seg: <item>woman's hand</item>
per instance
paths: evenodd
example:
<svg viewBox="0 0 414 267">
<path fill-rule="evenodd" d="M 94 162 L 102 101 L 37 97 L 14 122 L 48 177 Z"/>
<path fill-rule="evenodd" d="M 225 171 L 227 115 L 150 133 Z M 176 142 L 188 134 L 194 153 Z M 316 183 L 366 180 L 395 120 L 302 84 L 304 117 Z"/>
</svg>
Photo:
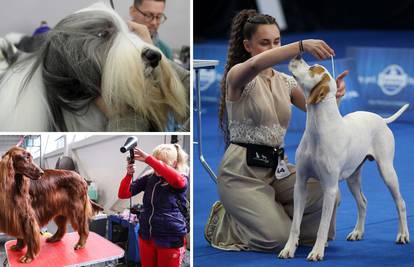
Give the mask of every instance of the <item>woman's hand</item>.
<svg viewBox="0 0 414 267">
<path fill-rule="evenodd" d="M 134 148 L 134 159 L 139 161 L 144 162 L 149 155 L 149 154 L 138 148 Z"/>
<path fill-rule="evenodd" d="M 304 51 L 309 53 L 319 60 L 323 60 L 335 55 L 334 50 L 327 44 L 322 40 L 311 39 L 307 39 L 302 41 Z"/>
<path fill-rule="evenodd" d="M 98 97 L 94 99 L 94 102 L 100 111 L 104 114 L 107 119 L 109 119 L 111 118 L 111 114 L 109 110 L 102 97 L 103 96 L 98 96 Z"/>
<path fill-rule="evenodd" d="M 133 175 L 135 171 L 135 164 L 133 163 L 129 163 L 128 161 L 127 169 L 127 173 L 128 175 L 133 176 Z"/>
<path fill-rule="evenodd" d="M 128 21 L 127 23 L 130 30 L 135 33 L 145 42 L 149 44 L 153 44 L 150 33 L 148 29 L 145 25 L 137 23 L 133 21 Z"/>
<path fill-rule="evenodd" d="M 336 84 L 337 86 L 336 99 L 339 100 L 345 95 L 346 89 L 346 85 L 344 79 L 349 73 L 349 72 L 350 71 L 346 70 L 336 77 Z"/>
</svg>

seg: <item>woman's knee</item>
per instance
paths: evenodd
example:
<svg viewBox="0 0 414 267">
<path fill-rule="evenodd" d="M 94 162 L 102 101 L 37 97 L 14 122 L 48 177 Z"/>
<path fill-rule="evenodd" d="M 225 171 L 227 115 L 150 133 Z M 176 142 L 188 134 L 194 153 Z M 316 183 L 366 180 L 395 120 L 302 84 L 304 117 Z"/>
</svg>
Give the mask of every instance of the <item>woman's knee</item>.
<svg viewBox="0 0 414 267">
<path fill-rule="evenodd" d="M 264 217 L 261 221 L 257 223 L 257 225 L 251 227 L 251 229 L 255 228 L 254 232 L 256 232 L 258 237 L 264 241 L 271 243 L 275 243 L 275 245 L 286 242 L 289 236 L 291 221 L 289 220 L 280 220 L 281 215 L 277 215 L 272 218 L 268 217 Z"/>
</svg>

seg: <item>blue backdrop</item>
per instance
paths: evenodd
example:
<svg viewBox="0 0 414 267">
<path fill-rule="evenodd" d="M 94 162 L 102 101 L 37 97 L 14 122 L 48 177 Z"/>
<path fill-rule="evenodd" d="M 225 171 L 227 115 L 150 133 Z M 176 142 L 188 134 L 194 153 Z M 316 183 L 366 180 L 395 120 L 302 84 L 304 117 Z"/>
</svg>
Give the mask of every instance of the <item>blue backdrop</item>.
<svg viewBox="0 0 414 267">
<path fill-rule="evenodd" d="M 389 115 L 397 111 L 403 105 L 407 103 L 414 103 L 414 49 L 390 48 L 358 47 L 351 47 L 347 49 L 347 55 L 355 59 L 357 63 L 356 68 L 360 89 L 361 99 L 364 109 L 384 115 Z M 414 122 L 414 110 L 412 106 L 398 119 L 402 121 Z"/>
</svg>

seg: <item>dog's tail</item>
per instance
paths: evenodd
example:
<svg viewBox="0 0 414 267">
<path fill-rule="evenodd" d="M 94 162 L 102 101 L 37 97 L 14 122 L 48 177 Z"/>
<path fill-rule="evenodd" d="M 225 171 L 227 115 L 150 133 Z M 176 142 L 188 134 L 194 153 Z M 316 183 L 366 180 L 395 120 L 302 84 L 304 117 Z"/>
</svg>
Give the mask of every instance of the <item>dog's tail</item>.
<svg viewBox="0 0 414 267">
<path fill-rule="evenodd" d="M 85 214 L 88 219 L 90 219 L 99 212 L 104 210 L 104 208 L 95 202 L 89 199 L 89 197 L 87 197 L 87 200 L 85 204 Z"/>
<path fill-rule="evenodd" d="M 99 213 L 99 212 L 104 210 L 104 208 L 95 202 L 91 200 L 89 200 L 92 207 L 93 214 L 95 214 Z"/>
<path fill-rule="evenodd" d="M 397 112 L 390 117 L 388 118 L 384 118 L 384 120 L 387 124 L 391 123 L 397 119 L 409 106 L 409 104 L 405 104 L 404 106 L 400 108 Z"/>
</svg>

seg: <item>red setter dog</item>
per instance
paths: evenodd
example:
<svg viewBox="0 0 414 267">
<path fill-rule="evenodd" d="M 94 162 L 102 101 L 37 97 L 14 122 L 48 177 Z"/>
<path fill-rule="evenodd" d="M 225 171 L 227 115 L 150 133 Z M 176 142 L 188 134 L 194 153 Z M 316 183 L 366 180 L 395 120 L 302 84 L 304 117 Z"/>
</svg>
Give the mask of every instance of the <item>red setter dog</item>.
<svg viewBox="0 0 414 267">
<path fill-rule="evenodd" d="M 0 231 L 17 238 L 17 243 L 11 249 L 16 250 L 21 250 L 27 245 L 27 253 L 19 259 L 22 263 L 31 262 L 40 251 L 40 227 L 45 226 L 52 218 L 58 227 L 58 231 L 51 237 L 46 242 L 56 242 L 62 239 L 66 231 L 66 223 L 70 222 L 74 230 L 78 232 L 80 238 L 74 248 L 79 249 L 84 247 L 89 233 L 89 219 L 97 212 L 104 209 L 90 200 L 87 194 L 87 184 L 81 176 L 75 172 L 62 170 L 42 170 L 34 163 L 31 154 L 24 149 L 19 147 L 13 147 L 3 156 L 0 165 Z"/>
</svg>

